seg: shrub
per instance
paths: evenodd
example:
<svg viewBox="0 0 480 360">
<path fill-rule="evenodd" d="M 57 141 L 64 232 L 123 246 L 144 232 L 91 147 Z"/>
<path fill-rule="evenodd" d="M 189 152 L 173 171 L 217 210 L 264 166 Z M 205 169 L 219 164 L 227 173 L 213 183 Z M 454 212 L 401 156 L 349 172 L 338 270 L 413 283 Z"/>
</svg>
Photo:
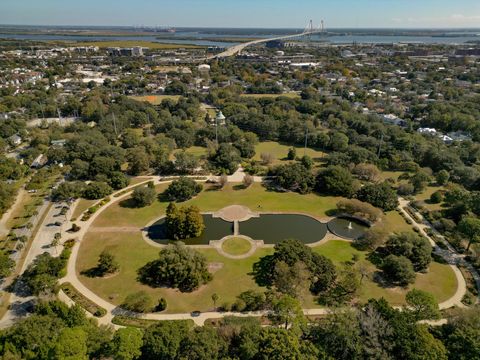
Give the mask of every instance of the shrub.
<svg viewBox="0 0 480 360">
<path fill-rule="evenodd" d="M 433 192 L 430 197 L 430 202 L 435 204 L 440 203 L 443 201 L 443 196 L 442 192 L 438 191 Z"/>
<path fill-rule="evenodd" d="M 243 180 L 242 180 L 245 187 L 247 188 L 253 184 L 254 182 L 254 178 L 253 176 L 249 174 L 245 174 Z"/>
<path fill-rule="evenodd" d="M 160 312 L 166 310 L 167 306 L 167 302 L 164 297 L 160 298 L 158 303 L 155 309 L 156 312 Z"/>
</svg>

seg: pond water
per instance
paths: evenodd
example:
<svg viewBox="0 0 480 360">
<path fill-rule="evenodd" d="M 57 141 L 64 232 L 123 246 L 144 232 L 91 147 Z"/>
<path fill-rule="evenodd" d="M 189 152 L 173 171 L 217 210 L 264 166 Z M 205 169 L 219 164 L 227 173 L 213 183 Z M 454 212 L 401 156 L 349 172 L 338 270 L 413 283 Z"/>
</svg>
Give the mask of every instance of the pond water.
<svg viewBox="0 0 480 360">
<path fill-rule="evenodd" d="M 369 227 L 364 223 L 358 220 L 350 218 L 339 217 L 332 220 L 327 224 L 328 230 L 334 234 L 343 238 L 350 239 L 352 240 L 357 239 L 362 236 Z"/>
<path fill-rule="evenodd" d="M 203 233 L 200 237 L 182 240 L 188 245 L 208 245 L 210 240 L 219 240 L 224 237 L 233 234 L 233 223 L 225 221 L 219 218 L 214 218 L 209 214 L 202 214 L 205 226 L 205 229 Z M 162 244 L 168 243 L 170 241 L 166 235 L 165 218 L 162 218 L 148 228 L 148 237 L 155 242 Z"/>
<path fill-rule="evenodd" d="M 241 222 L 239 228 L 240 234 L 248 236 L 256 240 L 263 240 L 265 244 L 275 244 L 285 239 L 296 239 L 306 244 L 316 242 L 324 238 L 327 232 L 327 225 L 315 219 L 305 215 L 289 214 L 264 214 L 257 218 L 252 218 L 244 222 Z"/>
</svg>

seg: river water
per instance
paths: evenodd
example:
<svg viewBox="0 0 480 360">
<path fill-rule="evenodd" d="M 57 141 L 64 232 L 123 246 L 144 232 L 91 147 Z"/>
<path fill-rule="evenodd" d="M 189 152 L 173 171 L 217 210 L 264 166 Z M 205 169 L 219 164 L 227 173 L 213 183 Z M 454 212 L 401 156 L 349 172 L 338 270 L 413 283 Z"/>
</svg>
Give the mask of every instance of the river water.
<svg viewBox="0 0 480 360">
<path fill-rule="evenodd" d="M 124 41 L 128 40 L 135 41 L 150 41 L 164 43 L 189 44 L 205 46 L 213 46 L 228 47 L 240 43 L 233 41 L 216 41 L 220 38 L 227 38 L 231 40 L 238 38 L 268 38 L 300 32 L 300 30 L 287 29 L 283 30 L 261 31 L 243 29 L 242 31 L 231 33 L 224 29 L 204 31 L 178 31 L 174 34 L 160 33 L 155 33 L 151 35 L 136 35 L 133 31 L 131 36 L 74 35 L 35 33 L 24 34 L 20 33 L 2 33 L 0 28 L 0 39 L 22 40 L 51 41 Z M 327 35 L 313 35 L 310 40 L 336 44 L 386 44 L 405 43 L 444 44 L 464 44 L 469 42 L 480 41 L 480 30 L 475 31 L 443 32 L 440 37 L 437 33 L 417 35 L 414 33 L 408 34 L 408 31 L 402 31 L 396 34 L 392 32 L 383 35 L 381 31 L 377 34 L 371 34 L 352 31 L 348 32 L 332 32 Z"/>
</svg>

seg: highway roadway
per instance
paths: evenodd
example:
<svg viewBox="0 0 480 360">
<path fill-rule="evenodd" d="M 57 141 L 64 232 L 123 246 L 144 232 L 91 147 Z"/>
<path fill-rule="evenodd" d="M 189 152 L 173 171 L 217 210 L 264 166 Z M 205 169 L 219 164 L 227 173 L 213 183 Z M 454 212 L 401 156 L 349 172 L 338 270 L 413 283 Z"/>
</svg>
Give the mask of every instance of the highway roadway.
<svg viewBox="0 0 480 360">
<path fill-rule="evenodd" d="M 286 40 L 294 38 L 318 33 L 323 31 L 319 30 L 317 31 L 311 31 L 299 33 L 298 34 L 286 35 L 272 38 L 260 39 L 240 44 L 230 47 L 223 52 L 218 54 L 212 55 L 207 59 L 214 59 L 230 57 L 240 53 L 242 51 L 247 47 L 250 46 L 271 41 Z"/>
</svg>

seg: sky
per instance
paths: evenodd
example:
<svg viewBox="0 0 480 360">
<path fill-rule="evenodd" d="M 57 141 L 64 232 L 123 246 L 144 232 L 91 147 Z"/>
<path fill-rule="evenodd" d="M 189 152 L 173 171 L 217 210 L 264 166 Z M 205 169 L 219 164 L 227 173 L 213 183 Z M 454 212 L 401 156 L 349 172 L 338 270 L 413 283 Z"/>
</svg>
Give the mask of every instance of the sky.
<svg viewBox="0 0 480 360">
<path fill-rule="evenodd" d="M 311 18 L 316 25 L 324 18 L 327 27 L 373 28 L 378 27 L 401 28 L 466 28 L 471 27 L 480 28 L 480 0 L 110 0 L 109 0 L 0 0 L 0 24 L 39 25 L 103 25 L 134 26 L 138 25 L 153 26 L 197 27 L 247 27 L 270 28 L 304 28 Z"/>
</svg>

